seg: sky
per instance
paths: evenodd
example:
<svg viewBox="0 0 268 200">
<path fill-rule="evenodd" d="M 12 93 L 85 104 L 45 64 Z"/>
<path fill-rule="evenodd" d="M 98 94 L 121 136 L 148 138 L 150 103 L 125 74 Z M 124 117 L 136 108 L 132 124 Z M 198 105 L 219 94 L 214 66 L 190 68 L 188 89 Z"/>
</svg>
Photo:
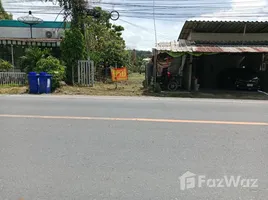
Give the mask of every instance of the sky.
<svg viewBox="0 0 268 200">
<path fill-rule="evenodd" d="M 268 0 L 184 0 L 88 0 L 91 1 L 90 5 L 99 6 L 108 11 L 117 10 L 120 14 L 120 19 L 112 23 L 123 25 L 125 29 L 123 36 L 126 41 L 127 48 L 131 49 L 150 50 L 154 47 L 156 42 L 164 42 L 177 40 L 181 29 L 186 20 L 233 20 L 256 21 L 263 21 L 268 20 Z M 33 15 L 49 21 L 62 20 L 62 15 L 57 16 L 61 9 L 59 6 L 52 2 L 42 2 L 42 0 L 2 0 L 4 8 L 9 12 L 13 14 L 14 20 L 21 16 L 25 16 L 30 9 L 33 13 Z"/>
</svg>

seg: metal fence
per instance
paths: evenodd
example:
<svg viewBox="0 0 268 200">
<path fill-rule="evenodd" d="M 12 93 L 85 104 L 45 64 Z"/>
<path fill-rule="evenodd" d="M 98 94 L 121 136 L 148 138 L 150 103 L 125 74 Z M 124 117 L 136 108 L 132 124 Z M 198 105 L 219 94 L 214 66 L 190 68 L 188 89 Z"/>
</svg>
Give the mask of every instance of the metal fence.
<svg viewBox="0 0 268 200">
<path fill-rule="evenodd" d="M 20 85 L 25 85 L 26 83 L 27 78 L 26 73 L 18 72 L 0 72 L 0 85 L 17 85 L 22 86 Z"/>
<path fill-rule="evenodd" d="M 78 84 L 82 86 L 94 86 L 94 82 L 95 82 L 94 78 L 95 74 L 94 62 L 89 60 L 79 60 L 78 63 L 77 71 L 73 69 L 73 82 Z"/>
</svg>

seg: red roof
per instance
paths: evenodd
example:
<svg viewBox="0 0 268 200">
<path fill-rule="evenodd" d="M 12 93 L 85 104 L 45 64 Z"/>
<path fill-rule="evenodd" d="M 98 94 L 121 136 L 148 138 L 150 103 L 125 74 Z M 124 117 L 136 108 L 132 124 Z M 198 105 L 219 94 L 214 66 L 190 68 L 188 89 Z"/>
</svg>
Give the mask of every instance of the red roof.
<svg viewBox="0 0 268 200">
<path fill-rule="evenodd" d="M 211 45 L 207 46 L 203 45 L 204 46 L 196 46 L 192 47 L 194 53 L 195 52 L 200 52 L 217 53 L 223 52 L 226 53 L 242 53 L 246 52 L 251 53 L 264 53 L 268 52 L 268 46 L 241 46 L 243 45 L 237 46 L 229 46 Z"/>
</svg>

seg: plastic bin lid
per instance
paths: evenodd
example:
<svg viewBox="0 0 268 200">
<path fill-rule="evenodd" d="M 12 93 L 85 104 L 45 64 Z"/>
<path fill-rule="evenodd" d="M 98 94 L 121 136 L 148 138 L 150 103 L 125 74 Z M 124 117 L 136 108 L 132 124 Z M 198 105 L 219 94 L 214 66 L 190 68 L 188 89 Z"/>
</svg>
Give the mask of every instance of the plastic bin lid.
<svg viewBox="0 0 268 200">
<path fill-rule="evenodd" d="M 40 74 L 38 75 L 42 76 L 46 76 L 48 74 L 45 72 L 40 72 Z"/>
<path fill-rule="evenodd" d="M 29 72 L 28 75 L 32 76 L 36 76 L 38 74 L 35 72 Z"/>
</svg>

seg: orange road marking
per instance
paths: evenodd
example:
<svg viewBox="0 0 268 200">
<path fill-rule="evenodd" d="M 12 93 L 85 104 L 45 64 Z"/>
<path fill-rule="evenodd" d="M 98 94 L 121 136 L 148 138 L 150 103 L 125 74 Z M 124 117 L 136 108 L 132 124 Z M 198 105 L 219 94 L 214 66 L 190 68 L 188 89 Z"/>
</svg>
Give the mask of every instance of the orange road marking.
<svg viewBox="0 0 268 200">
<path fill-rule="evenodd" d="M 169 119 L 160 119 L 140 118 L 123 118 L 103 117 L 89 117 L 69 116 L 51 116 L 31 115 L 18 115 L 0 114 L 0 118 L 21 118 L 42 119 L 56 119 L 77 120 L 93 120 L 114 121 L 131 121 L 146 122 L 150 122 L 171 123 L 182 123 L 203 124 L 208 124 L 229 125 L 242 125 L 261 126 L 268 126 L 268 122 L 252 122 L 232 121 L 220 121 L 200 120 L 189 120 Z"/>
</svg>

